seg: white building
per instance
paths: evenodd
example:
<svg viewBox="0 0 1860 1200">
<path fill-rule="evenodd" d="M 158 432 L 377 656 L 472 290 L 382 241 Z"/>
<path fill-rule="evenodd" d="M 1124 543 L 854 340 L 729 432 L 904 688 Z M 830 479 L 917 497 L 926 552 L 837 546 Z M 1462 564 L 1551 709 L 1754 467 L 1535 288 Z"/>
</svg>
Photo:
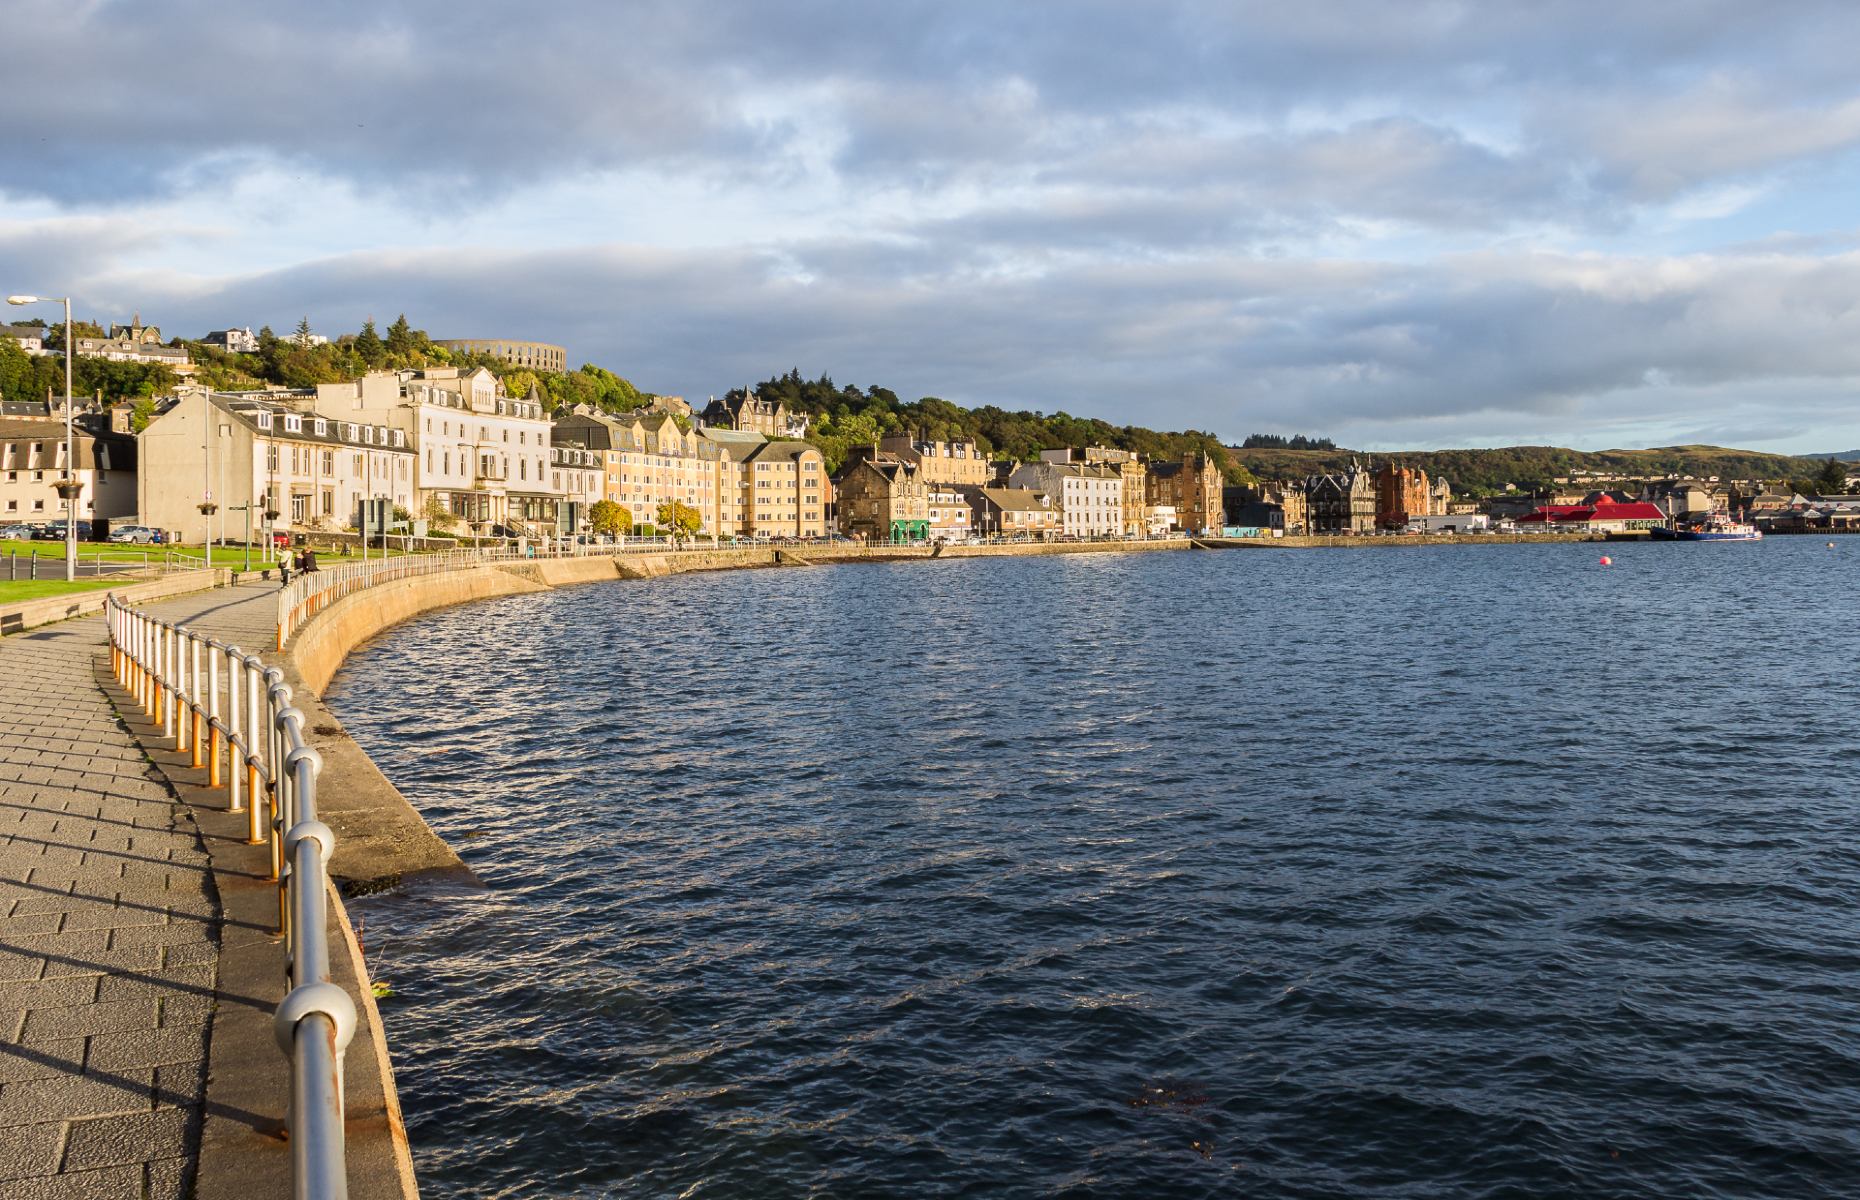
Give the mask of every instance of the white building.
<svg viewBox="0 0 1860 1200">
<path fill-rule="evenodd" d="M 1061 531 L 1066 535 L 1080 537 L 1115 536 L 1124 530 L 1123 511 L 1124 478 L 1117 468 L 1102 465 L 1042 461 L 1022 464 L 1014 469 L 1008 481 L 1012 487 L 1028 488 L 1046 494 L 1061 515 Z"/>
<path fill-rule="evenodd" d="M 0 418 L 0 524 L 48 522 L 66 517 L 66 503 L 53 491 L 54 484 L 67 475 L 66 430 L 63 420 Z M 74 475 L 80 487 L 74 511 L 77 520 L 126 516 L 135 512 L 135 446 L 132 439 L 96 433 L 79 425 L 72 436 L 77 461 Z"/>
<path fill-rule="evenodd" d="M 391 426 L 404 432 L 417 452 L 415 517 L 424 513 L 434 503 L 478 533 L 542 534 L 530 526 L 561 498 L 550 482 L 550 421 L 537 397 L 519 399 L 505 396 L 496 377 L 487 369 L 429 368 L 423 371 L 373 372 L 354 382 L 318 386 L 316 396 L 317 411 Z"/>
<path fill-rule="evenodd" d="M 199 543 L 213 536 L 241 542 L 248 526 L 260 536 L 269 511 L 277 513 L 271 528 L 288 531 L 342 531 L 355 529 L 361 499 L 379 499 L 411 512 L 414 496 L 413 451 L 405 432 L 382 424 L 339 419 L 312 411 L 309 393 L 211 393 L 193 389 L 151 421 L 138 439 L 138 515 L 142 524 L 180 532 L 184 542 Z M 199 510 L 204 502 L 217 506 L 210 519 Z"/>
<path fill-rule="evenodd" d="M 248 327 L 212 331 L 200 339 L 201 344 L 215 347 L 234 353 L 256 353 L 259 349 L 259 341 L 257 335 Z"/>
</svg>

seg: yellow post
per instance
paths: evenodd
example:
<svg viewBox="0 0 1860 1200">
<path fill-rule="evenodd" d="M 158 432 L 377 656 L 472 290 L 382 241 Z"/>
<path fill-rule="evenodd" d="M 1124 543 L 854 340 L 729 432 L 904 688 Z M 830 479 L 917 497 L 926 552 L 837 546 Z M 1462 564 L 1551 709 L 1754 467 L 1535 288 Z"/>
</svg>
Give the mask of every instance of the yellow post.
<svg viewBox="0 0 1860 1200">
<path fill-rule="evenodd" d="M 209 745 L 207 766 L 208 772 L 208 787 L 213 788 L 222 787 L 221 752 L 222 734 L 217 726 L 209 726 Z"/>
</svg>

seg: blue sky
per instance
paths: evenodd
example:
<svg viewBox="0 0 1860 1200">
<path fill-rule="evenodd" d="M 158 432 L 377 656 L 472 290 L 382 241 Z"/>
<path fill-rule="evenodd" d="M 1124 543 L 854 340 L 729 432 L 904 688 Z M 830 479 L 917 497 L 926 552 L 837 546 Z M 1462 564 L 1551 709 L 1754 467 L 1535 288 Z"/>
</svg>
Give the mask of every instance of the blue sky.
<svg viewBox="0 0 1860 1200">
<path fill-rule="evenodd" d="M 21 1 L 8 13 L 8 119 L 0 132 L 0 289 L 74 293 L 81 314 L 102 321 L 142 317 L 180 335 L 243 324 L 344 331 L 403 312 L 435 336 L 510 336 L 556 341 L 648 388 L 698 397 L 789 369 L 961 402 L 1066 411 L 1168 428 L 1321 433 L 1365 449 L 1546 442 L 1596 448 L 1704 441 L 1799 452 L 1860 447 L 1860 68 L 1860 5 L 1828 3 L 1211 3 L 753 2 L 503 5 L 332 2 L 296 12 L 282 6 Z"/>
</svg>

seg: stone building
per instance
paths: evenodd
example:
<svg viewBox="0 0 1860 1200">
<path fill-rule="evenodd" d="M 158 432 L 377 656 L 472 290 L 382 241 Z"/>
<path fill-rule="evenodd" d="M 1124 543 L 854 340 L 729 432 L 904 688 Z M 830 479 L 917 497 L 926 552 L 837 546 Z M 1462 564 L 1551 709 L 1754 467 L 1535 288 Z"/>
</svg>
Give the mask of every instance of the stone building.
<svg viewBox="0 0 1860 1200">
<path fill-rule="evenodd" d="M 509 339 L 434 339 L 434 345 L 472 355 L 487 354 L 507 364 L 532 370 L 561 374 L 568 372 L 566 347 L 549 343 Z"/>
<path fill-rule="evenodd" d="M 841 533 L 877 542 L 902 542 L 926 539 L 930 533 L 929 489 L 914 464 L 883 452 L 866 454 L 850 463 L 835 484 Z"/>
<path fill-rule="evenodd" d="M 138 516 L 141 524 L 180 532 L 184 541 L 198 543 L 210 537 L 243 540 L 250 505 L 250 528 L 260 537 L 267 526 L 266 512 L 279 514 L 268 524 L 276 530 L 353 530 L 362 499 L 378 499 L 412 512 L 415 493 L 414 452 L 406 431 L 382 423 L 358 421 L 316 412 L 311 392 L 210 393 L 196 389 L 183 392 L 173 405 L 155 417 L 138 437 Z M 199 507 L 212 502 L 217 512 L 203 515 Z"/>
<path fill-rule="evenodd" d="M 129 325 L 111 325 L 108 338 L 78 336 L 73 340 L 76 355 L 117 361 L 166 365 L 183 377 L 193 372 L 191 360 L 186 349 L 163 345 L 160 328 L 141 326 L 138 313 Z"/>
<path fill-rule="evenodd" d="M 643 411 L 612 414 L 584 404 L 556 414 L 553 435 L 601 453 L 605 468 L 604 498 L 628 508 L 634 526 L 656 526 L 658 506 L 671 500 L 686 504 L 701 513 L 701 533 L 733 532 L 720 522 L 719 505 L 727 456 L 719 446 L 696 431 L 684 432 L 671 413 Z"/>
<path fill-rule="evenodd" d="M 990 486 L 963 489 L 972 513 L 973 528 L 978 535 L 990 537 L 1014 537 L 1023 535 L 1042 540 L 1050 537 L 1060 529 L 1060 515 L 1047 494 L 1033 489 Z"/>
<path fill-rule="evenodd" d="M 990 469 L 989 463 L 972 438 L 959 438 L 945 442 L 918 438 L 913 435 L 892 435 L 879 439 L 878 449 L 902 460 L 913 463 L 926 483 L 962 486 L 979 486 L 988 483 Z"/>
<path fill-rule="evenodd" d="M 1339 473 L 1313 475 L 1306 482 L 1307 514 L 1310 533 L 1319 535 L 1368 534 L 1374 532 L 1376 517 L 1376 497 L 1374 484 L 1369 472 L 1353 459 L 1349 468 Z"/>
<path fill-rule="evenodd" d="M 66 462 L 66 428 L 63 419 L 0 417 L 0 525 L 58 520 L 66 517 L 66 504 L 53 489 L 61 479 L 74 478 L 80 488 L 71 511 L 76 520 L 106 519 L 131 515 L 136 511 L 137 456 L 135 438 L 113 434 L 106 428 L 101 414 L 82 414 L 74 424 L 72 442 L 76 465 Z"/>
<path fill-rule="evenodd" d="M 965 539 L 973 533 L 973 514 L 963 487 L 948 482 L 927 482 L 929 519 L 929 532 L 932 540 L 952 540 Z"/>
<path fill-rule="evenodd" d="M 700 415 L 701 424 L 759 433 L 774 438 L 805 438 L 810 422 L 805 414 L 791 413 L 781 400 L 768 401 L 746 388 L 739 392 L 732 392 L 720 400 L 713 398 Z"/>
<path fill-rule="evenodd" d="M 1386 530 L 1404 530 L 1413 518 L 1427 516 L 1431 513 L 1432 493 L 1425 470 L 1387 464 L 1375 475 L 1376 495 L 1376 527 Z"/>
<path fill-rule="evenodd" d="M 1218 535 L 1224 523 L 1222 500 L 1223 477 L 1220 467 L 1207 454 L 1186 454 L 1180 462 L 1152 463 L 1147 470 L 1148 505 L 1174 509 L 1175 528 L 1196 536 Z"/>
</svg>

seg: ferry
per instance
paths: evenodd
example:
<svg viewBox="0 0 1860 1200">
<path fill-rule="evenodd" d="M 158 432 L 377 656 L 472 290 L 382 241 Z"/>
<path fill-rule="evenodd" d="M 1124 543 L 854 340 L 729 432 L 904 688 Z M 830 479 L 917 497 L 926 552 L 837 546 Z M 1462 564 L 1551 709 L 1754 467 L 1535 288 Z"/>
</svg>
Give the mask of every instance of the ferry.
<svg viewBox="0 0 1860 1200">
<path fill-rule="evenodd" d="M 1752 523 L 1735 521 L 1726 514 L 1715 512 L 1708 518 L 1700 523 L 1671 527 L 1656 527 L 1651 530 L 1653 538 L 1665 540 L 1718 542 L 1723 541 L 1759 541 L 1764 535 Z"/>
</svg>

